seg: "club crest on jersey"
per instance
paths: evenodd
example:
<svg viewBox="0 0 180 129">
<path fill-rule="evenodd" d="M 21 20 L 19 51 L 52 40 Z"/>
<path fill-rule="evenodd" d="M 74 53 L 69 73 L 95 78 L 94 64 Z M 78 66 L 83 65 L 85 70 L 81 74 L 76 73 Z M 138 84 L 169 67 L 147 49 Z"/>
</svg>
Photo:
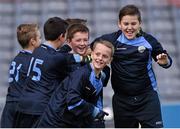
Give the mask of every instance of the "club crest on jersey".
<svg viewBox="0 0 180 129">
<path fill-rule="evenodd" d="M 139 46 L 138 48 L 138 52 L 141 53 L 143 53 L 144 52 L 146 48 L 143 46 Z"/>
</svg>

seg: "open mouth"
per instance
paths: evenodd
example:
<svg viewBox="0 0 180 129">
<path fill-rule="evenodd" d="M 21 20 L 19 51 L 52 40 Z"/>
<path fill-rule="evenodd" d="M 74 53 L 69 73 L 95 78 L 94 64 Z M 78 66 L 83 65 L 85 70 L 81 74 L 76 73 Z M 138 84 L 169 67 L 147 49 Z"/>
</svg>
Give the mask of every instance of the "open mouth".
<svg viewBox="0 0 180 129">
<path fill-rule="evenodd" d="M 126 36 L 129 37 L 133 37 L 134 35 L 134 31 L 126 31 Z"/>
<path fill-rule="evenodd" d="M 85 51 L 86 49 L 86 47 L 77 47 L 79 51 Z"/>
<path fill-rule="evenodd" d="M 127 31 L 125 32 L 129 35 L 133 35 L 134 31 Z"/>
<path fill-rule="evenodd" d="M 104 64 L 100 61 L 96 61 L 98 60 L 95 61 L 98 66 L 100 66 Z"/>
</svg>

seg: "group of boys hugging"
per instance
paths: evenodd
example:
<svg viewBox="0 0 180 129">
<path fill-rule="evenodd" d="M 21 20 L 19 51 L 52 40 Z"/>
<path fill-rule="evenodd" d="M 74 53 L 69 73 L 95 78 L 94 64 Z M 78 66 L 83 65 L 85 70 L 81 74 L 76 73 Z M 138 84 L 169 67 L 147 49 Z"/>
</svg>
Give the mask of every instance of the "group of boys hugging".
<svg viewBox="0 0 180 129">
<path fill-rule="evenodd" d="M 90 33 L 85 20 L 77 18 L 67 19 L 63 19 L 59 17 L 50 17 L 44 24 L 43 30 L 45 42 L 41 43 L 41 36 L 39 28 L 37 24 L 20 24 L 17 28 L 17 39 L 22 49 L 11 62 L 9 72 L 9 86 L 5 105 L 1 119 L 1 127 L 6 128 L 73 128 L 105 128 L 104 117 L 109 114 L 103 110 L 103 87 L 107 86 L 111 74 L 111 83 L 114 93 L 112 101 L 114 117 L 115 127 L 132 128 L 140 126 L 143 127 L 156 128 L 163 127 L 159 98 L 158 98 L 156 81 L 154 73 L 152 69 L 152 57 L 162 68 L 168 68 L 172 65 L 172 60 L 166 51 L 162 47 L 160 43 L 151 35 L 144 32 L 141 28 L 141 16 L 137 7 L 133 5 L 127 5 L 120 10 L 119 14 L 118 31 L 108 34 L 103 35 L 97 38 L 90 44 L 89 39 Z"/>
</svg>

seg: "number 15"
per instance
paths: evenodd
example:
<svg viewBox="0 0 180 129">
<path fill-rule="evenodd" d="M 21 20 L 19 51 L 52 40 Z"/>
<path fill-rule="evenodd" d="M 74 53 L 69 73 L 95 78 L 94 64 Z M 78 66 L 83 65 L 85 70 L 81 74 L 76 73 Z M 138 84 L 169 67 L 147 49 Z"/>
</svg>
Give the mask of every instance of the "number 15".
<svg viewBox="0 0 180 129">
<path fill-rule="evenodd" d="M 41 77 L 41 70 L 38 66 L 43 64 L 44 61 L 40 59 L 34 59 L 34 57 L 32 57 L 30 63 L 30 64 L 27 75 L 28 77 L 29 75 L 32 67 L 32 71 L 36 73 L 37 73 L 37 75 L 33 75 L 31 79 L 35 81 L 40 81 Z"/>
</svg>

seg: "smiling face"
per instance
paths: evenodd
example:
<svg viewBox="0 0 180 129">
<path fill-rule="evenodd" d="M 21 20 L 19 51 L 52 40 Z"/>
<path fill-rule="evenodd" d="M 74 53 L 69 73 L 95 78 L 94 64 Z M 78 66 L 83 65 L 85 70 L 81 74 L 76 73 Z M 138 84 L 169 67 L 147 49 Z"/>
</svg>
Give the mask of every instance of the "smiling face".
<svg viewBox="0 0 180 129">
<path fill-rule="evenodd" d="M 88 32 L 76 32 L 73 36 L 73 38 L 69 41 L 68 42 L 71 47 L 73 51 L 73 53 L 80 54 L 80 55 L 84 55 L 86 53 L 88 46 L 89 35 Z"/>
<path fill-rule="evenodd" d="M 89 30 L 87 26 L 83 24 L 73 24 L 69 26 L 67 30 L 67 36 L 66 34 L 67 42 L 70 46 L 71 46 L 72 50 L 73 53 L 80 54 L 82 56 L 84 56 L 86 53 L 88 46 L 89 34 Z"/>
<path fill-rule="evenodd" d="M 112 49 L 108 47 L 103 44 L 98 43 L 94 49 L 91 54 L 92 59 L 92 63 L 96 72 L 98 72 L 102 70 L 107 64 L 109 64 L 112 59 Z"/>
<path fill-rule="evenodd" d="M 131 40 L 132 39 L 136 38 L 136 34 L 137 34 L 141 26 L 141 24 L 138 19 L 138 16 L 136 15 L 126 15 L 122 17 L 121 22 L 120 20 L 118 24 L 119 26 L 119 27 L 122 31 L 126 37 L 126 38 Z"/>
</svg>

